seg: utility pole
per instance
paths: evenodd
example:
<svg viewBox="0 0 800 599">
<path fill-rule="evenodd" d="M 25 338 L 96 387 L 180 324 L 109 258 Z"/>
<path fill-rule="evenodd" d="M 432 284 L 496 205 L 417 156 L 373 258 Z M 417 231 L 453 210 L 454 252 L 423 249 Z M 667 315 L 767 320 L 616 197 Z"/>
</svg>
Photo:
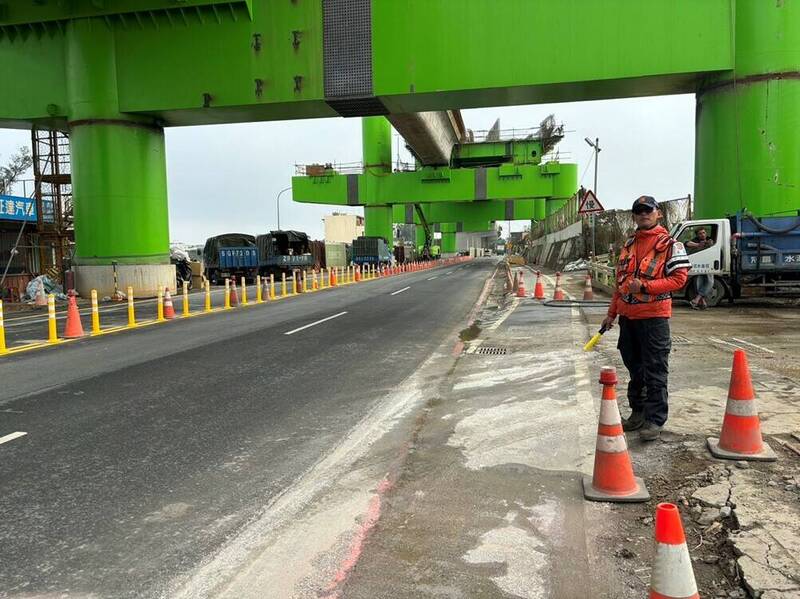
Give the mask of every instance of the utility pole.
<svg viewBox="0 0 800 599">
<path fill-rule="evenodd" d="M 587 137 L 584 141 L 593 148 L 595 161 L 594 166 L 594 186 L 593 191 L 596 197 L 598 196 L 597 192 L 598 164 L 599 153 L 601 149 L 599 145 L 599 138 L 595 138 L 594 142 Z M 590 214 L 591 235 L 592 257 L 596 256 L 595 239 L 595 213 Z"/>
</svg>

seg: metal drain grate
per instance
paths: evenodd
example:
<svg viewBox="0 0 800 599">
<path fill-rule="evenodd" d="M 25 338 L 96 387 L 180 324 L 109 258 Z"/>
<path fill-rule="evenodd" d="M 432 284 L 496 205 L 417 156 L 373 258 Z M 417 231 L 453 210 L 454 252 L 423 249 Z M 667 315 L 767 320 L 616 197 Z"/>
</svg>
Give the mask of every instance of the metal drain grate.
<svg viewBox="0 0 800 599">
<path fill-rule="evenodd" d="M 475 353 L 485 355 L 507 355 L 507 348 L 503 347 L 482 346 L 477 349 Z"/>
</svg>

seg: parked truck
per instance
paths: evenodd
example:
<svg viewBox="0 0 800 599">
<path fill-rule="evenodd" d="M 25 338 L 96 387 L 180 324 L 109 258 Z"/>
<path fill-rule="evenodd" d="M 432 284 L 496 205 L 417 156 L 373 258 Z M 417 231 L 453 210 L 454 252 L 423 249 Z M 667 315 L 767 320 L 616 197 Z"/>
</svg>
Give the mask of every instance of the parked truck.
<svg viewBox="0 0 800 599">
<path fill-rule="evenodd" d="M 796 216 L 780 216 L 756 217 L 746 211 L 742 211 L 734 216 L 722 219 L 701 219 L 682 222 L 674 226 L 671 232 L 672 236 L 685 245 L 692 265 L 686 287 L 674 296 L 692 299 L 697 293 L 697 275 L 709 274 L 714 276 L 714 287 L 706 302 L 713 307 L 725 298 L 732 303 L 736 298 L 758 296 L 779 296 L 800 295 L 800 210 Z M 699 238 L 707 238 L 706 242 L 698 243 Z"/>
<path fill-rule="evenodd" d="M 238 279 L 243 276 L 250 280 L 254 279 L 258 271 L 258 255 L 254 236 L 238 233 L 229 233 L 208 238 L 203 250 L 203 259 L 207 279 L 213 284 L 219 284 L 227 278 L 234 277 Z"/>
<path fill-rule="evenodd" d="M 296 270 L 306 270 L 314 267 L 315 259 L 311 252 L 310 243 L 307 233 L 289 230 L 277 230 L 263 235 L 259 235 L 256 239 L 259 256 L 259 269 L 262 276 L 268 276 L 272 274 L 278 276 L 282 273 L 290 274 Z"/>
<path fill-rule="evenodd" d="M 391 264 L 392 260 L 392 254 L 383 237 L 367 236 L 360 236 L 353 241 L 352 252 L 352 257 L 353 263 L 359 265 L 370 264 L 374 265 L 387 264 Z"/>
</svg>

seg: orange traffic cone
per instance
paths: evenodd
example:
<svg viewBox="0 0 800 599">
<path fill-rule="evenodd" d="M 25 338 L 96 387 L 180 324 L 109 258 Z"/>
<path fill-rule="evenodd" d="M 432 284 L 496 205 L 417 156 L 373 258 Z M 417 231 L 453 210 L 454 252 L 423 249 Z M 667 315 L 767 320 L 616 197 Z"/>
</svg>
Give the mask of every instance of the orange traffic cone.
<svg viewBox="0 0 800 599">
<path fill-rule="evenodd" d="M 519 286 L 519 273 L 515 271 L 514 273 L 512 287 L 511 289 L 512 293 L 516 294 L 518 290 Z"/>
<path fill-rule="evenodd" d="M 591 275 L 590 273 L 587 273 L 585 281 L 583 300 L 593 300 L 593 291 Z"/>
<path fill-rule="evenodd" d="M 774 451 L 763 441 L 760 429 L 760 423 L 746 353 L 738 348 L 734 354 L 728 397 L 720 438 L 708 438 L 707 443 L 710 451 L 714 457 L 725 459 L 763 461 L 775 461 L 777 457 Z"/>
<path fill-rule="evenodd" d="M 603 387 L 596 446 L 593 477 L 584 476 L 583 481 L 584 496 L 587 500 L 614 502 L 641 502 L 649 500 L 649 494 L 642 479 L 634 476 L 620 417 L 616 394 L 617 375 L 615 367 L 602 367 L 600 381 Z"/>
<path fill-rule="evenodd" d="M 356 266 L 355 271 L 355 280 L 356 282 L 360 282 L 361 280 L 361 271 L 359 266 Z"/>
<path fill-rule="evenodd" d="M 564 300 L 565 298 L 563 291 L 561 287 L 561 273 L 556 271 L 556 280 L 554 293 L 553 300 Z"/>
<path fill-rule="evenodd" d="M 536 271 L 536 279 L 533 297 L 535 299 L 545 299 L 545 296 L 542 282 L 541 281 L 541 275 L 540 271 Z"/>
<path fill-rule="evenodd" d="M 68 303 L 66 323 L 63 338 L 79 338 L 84 336 L 84 332 L 81 321 L 76 299 L 76 292 L 73 290 L 69 290 L 68 295 Z"/>
<path fill-rule="evenodd" d="M 651 574 L 650 592 L 649 599 L 699 599 L 698 592 L 679 511 L 676 505 L 668 503 L 662 503 L 657 506 L 655 518 L 655 539 L 656 545 L 654 562 Z"/>
<path fill-rule="evenodd" d="M 230 292 L 230 304 L 233 308 L 233 306 L 238 306 L 239 304 L 235 277 L 231 279 Z"/>
<path fill-rule="evenodd" d="M 174 319 L 176 315 L 175 312 L 170 292 L 169 287 L 165 287 L 164 302 L 163 304 L 164 308 L 164 319 Z"/>
<path fill-rule="evenodd" d="M 520 271 L 519 275 L 517 292 L 516 296 L 520 298 L 526 298 L 526 292 L 524 284 L 524 273 Z"/>
</svg>

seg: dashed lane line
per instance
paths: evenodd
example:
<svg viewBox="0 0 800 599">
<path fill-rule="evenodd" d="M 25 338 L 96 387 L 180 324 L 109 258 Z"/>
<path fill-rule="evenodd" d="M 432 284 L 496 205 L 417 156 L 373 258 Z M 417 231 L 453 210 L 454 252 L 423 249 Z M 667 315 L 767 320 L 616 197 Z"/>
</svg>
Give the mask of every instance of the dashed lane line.
<svg viewBox="0 0 800 599">
<path fill-rule="evenodd" d="M 430 277 L 426 280 L 429 281 L 439 278 L 438 277 L 438 275 Z"/>
<path fill-rule="evenodd" d="M 403 288 L 392 293 L 389 295 L 393 296 L 406 291 L 411 288 L 408 286 L 404 288 Z"/>
<path fill-rule="evenodd" d="M 16 439 L 27 435 L 27 433 L 18 431 L 4 436 L 0 438 L 0 445 L 11 441 Z"/>
<path fill-rule="evenodd" d="M 298 332 L 328 321 L 342 316 L 348 313 L 347 310 L 339 313 L 319 320 L 303 326 L 284 333 L 284 335 L 291 335 Z"/>
</svg>

